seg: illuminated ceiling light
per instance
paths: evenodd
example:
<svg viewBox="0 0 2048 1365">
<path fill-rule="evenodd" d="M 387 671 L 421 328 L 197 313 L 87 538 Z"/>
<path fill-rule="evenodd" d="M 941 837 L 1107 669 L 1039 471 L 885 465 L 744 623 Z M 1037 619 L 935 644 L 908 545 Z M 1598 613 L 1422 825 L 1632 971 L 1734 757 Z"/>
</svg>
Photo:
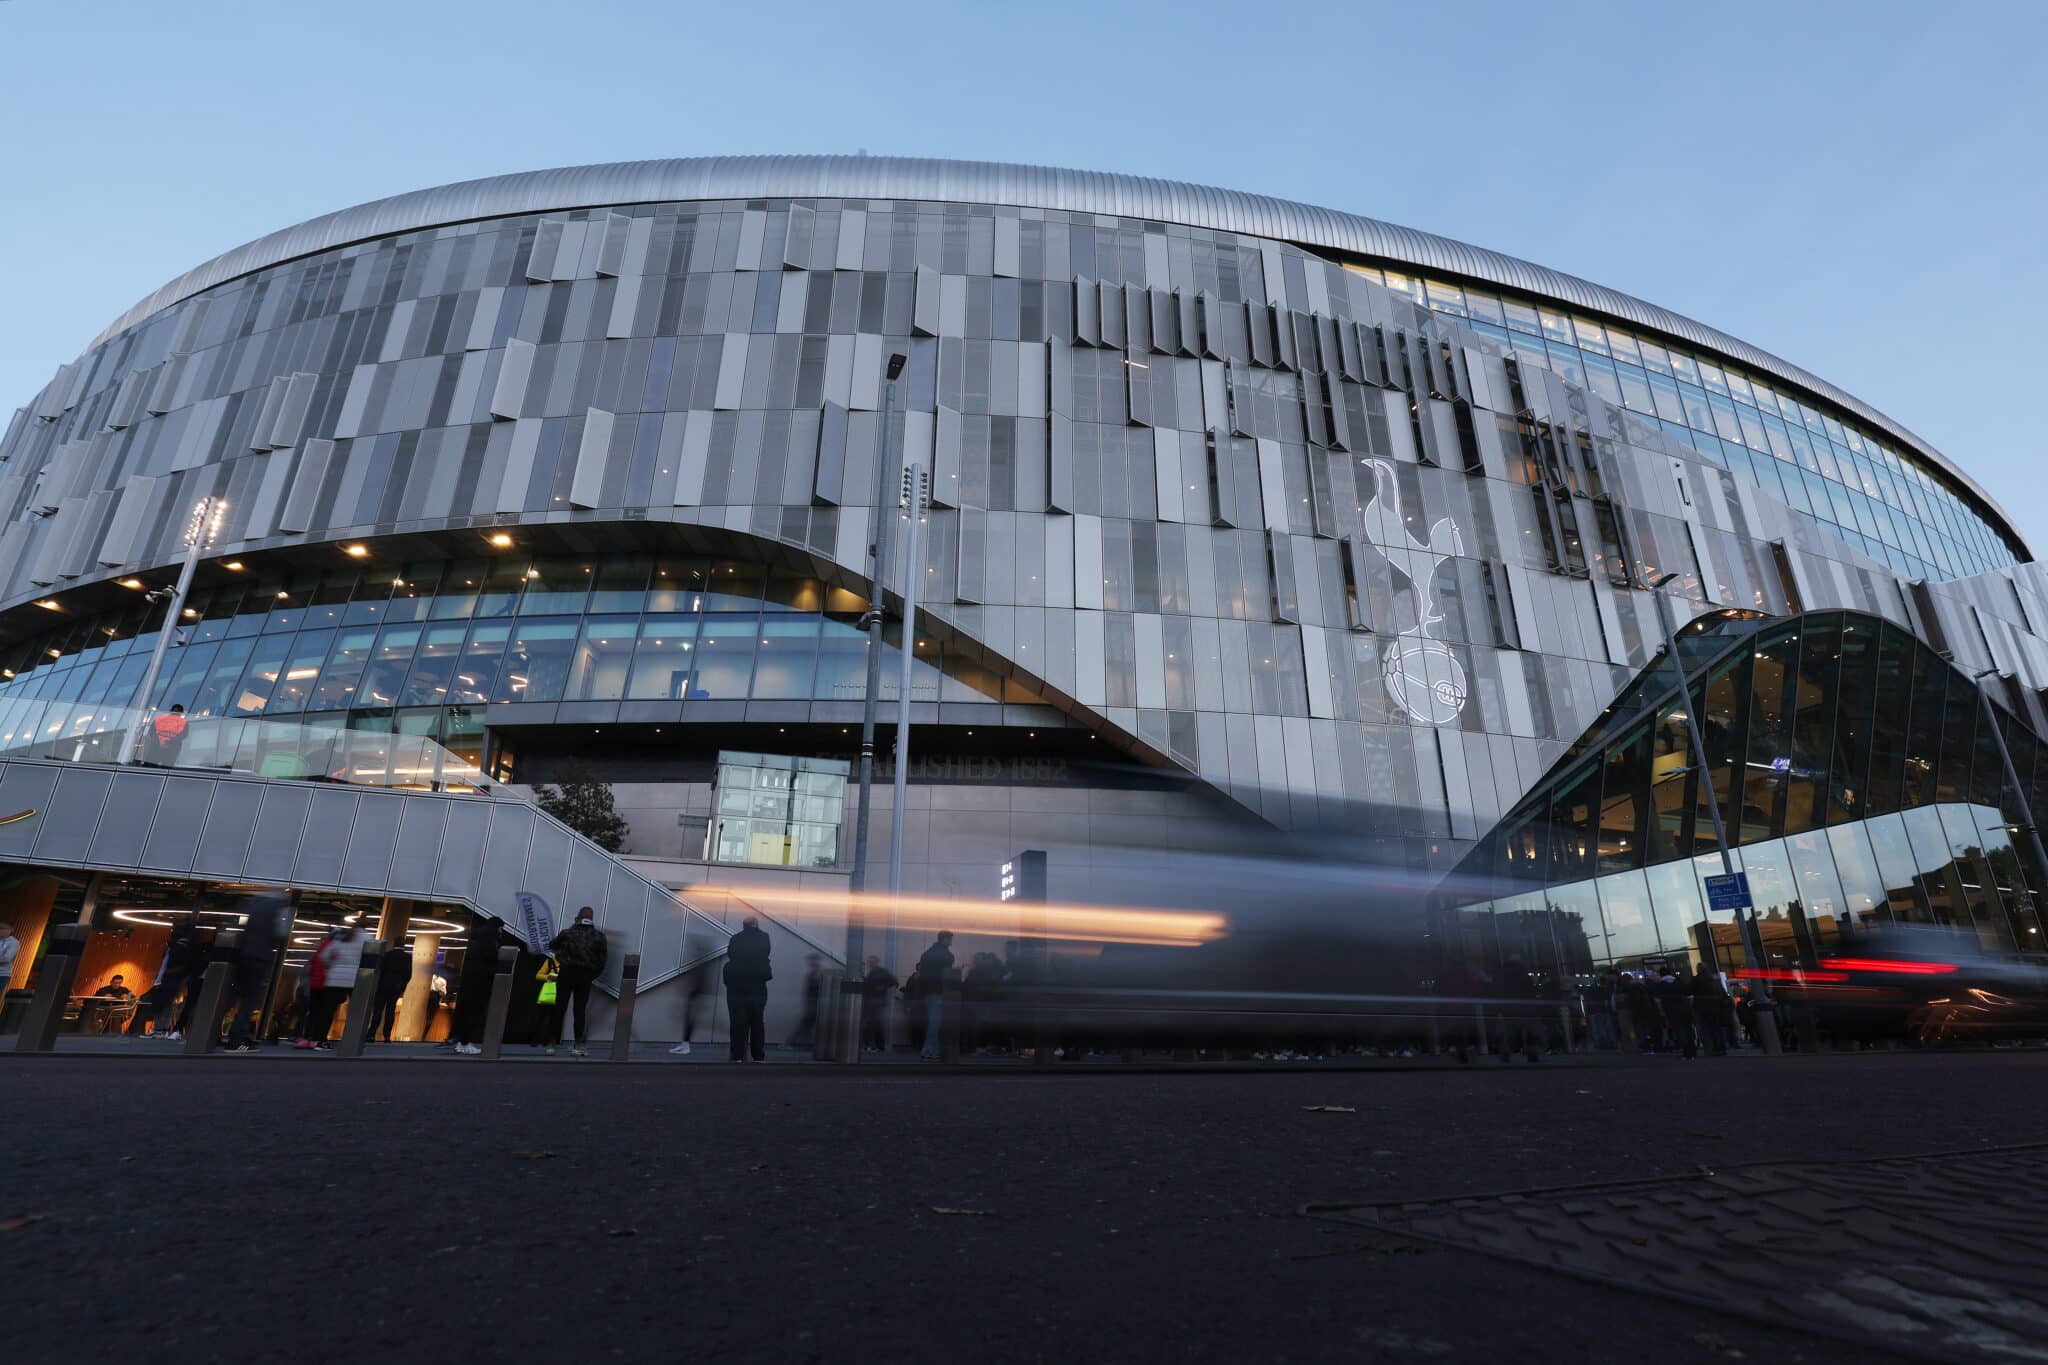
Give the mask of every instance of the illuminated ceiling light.
<svg viewBox="0 0 2048 1365">
<path fill-rule="evenodd" d="M 126 588 L 139 590 L 145 586 L 141 580 L 133 577 L 119 580 L 119 585 Z"/>
<path fill-rule="evenodd" d="M 196 618 L 199 614 L 196 608 L 186 607 L 183 611 L 183 616 L 191 618 Z"/>
<path fill-rule="evenodd" d="M 496 548 L 510 548 L 513 543 L 513 538 L 509 533 L 499 532 L 488 537 L 489 544 Z"/>
<path fill-rule="evenodd" d="M 53 599 L 43 599 L 36 604 L 43 609 L 54 611 L 60 610 L 59 603 Z"/>
<path fill-rule="evenodd" d="M 344 547 L 344 552 L 351 557 L 359 558 L 366 557 L 369 553 L 368 547 L 358 543 Z"/>
<path fill-rule="evenodd" d="M 243 570 L 244 566 L 242 561 L 228 561 L 223 567 L 228 571 L 239 572 Z"/>
</svg>

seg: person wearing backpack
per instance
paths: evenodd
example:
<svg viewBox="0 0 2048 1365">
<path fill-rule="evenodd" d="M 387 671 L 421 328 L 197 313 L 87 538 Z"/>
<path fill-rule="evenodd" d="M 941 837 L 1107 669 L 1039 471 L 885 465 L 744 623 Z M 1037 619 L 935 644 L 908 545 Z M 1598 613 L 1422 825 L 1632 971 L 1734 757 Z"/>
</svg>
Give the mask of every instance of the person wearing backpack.
<svg viewBox="0 0 2048 1365">
<path fill-rule="evenodd" d="M 609 947 L 603 934 L 595 928 L 593 908 L 585 906 L 578 910 L 574 924 L 557 934 L 548 946 L 559 967 L 556 996 L 548 1017 L 546 1051 L 551 1056 L 562 1039 L 564 1016 L 574 1003 L 574 1042 L 572 1056 L 588 1056 L 587 1007 L 591 987 L 606 965 Z"/>
</svg>

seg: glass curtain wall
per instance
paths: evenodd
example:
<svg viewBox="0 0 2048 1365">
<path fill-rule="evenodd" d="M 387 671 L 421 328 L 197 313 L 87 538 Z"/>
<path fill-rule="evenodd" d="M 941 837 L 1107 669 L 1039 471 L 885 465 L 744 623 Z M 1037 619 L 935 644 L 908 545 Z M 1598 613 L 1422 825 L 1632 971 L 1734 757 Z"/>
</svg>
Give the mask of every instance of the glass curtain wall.
<svg viewBox="0 0 2048 1365">
<path fill-rule="evenodd" d="M 516 702 L 859 700 L 865 688 L 867 639 L 855 624 L 864 602 L 812 579 L 737 561 L 629 556 L 530 560 L 515 558 L 406 566 L 402 570 L 240 583 L 194 594 L 149 704 L 158 710 L 181 704 L 194 717 L 290 718 L 362 729 L 364 713 L 387 717 L 421 707 L 440 711 L 424 732 L 451 746 L 478 728 L 468 708 Z M 11 653 L 0 676 L 0 746 L 19 747 L 103 730 L 131 705 L 157 638 L 137 608 L 59 626 Z M 911 688 L 916 701 L 1037 702 L 1039 696 L 921 638 Z M 899 684 L 900 625 L 884 639 L 883 698 L 894 701 Z"/>
<path fill-rule="evenodd" d="M 2018 832 L 2019 815 L 1973 682 L 1907 632 L 1878 618 L 1832 611 L 1758 624 L 1699 661 L 1689 698 L 1647 689 L 1631 689 L 1562 765 L 1476 848 L 1453 881 L 1488 894 L 1441 905 L 1438 942 L 1490 981 L 1528 971 L 1526 934 L 1509 962 L 1506 926 L 1542 919 L 1555 941 L 1544 973 L 1568 979 L 1605 965 L 1634 965 L 1657 958 L 1701 967 L 1809 967 L 1863 930 L 1894 922 L 1943 925 L 1973 934 L 1991 952 L 2041 952 L 2046 945 L 2036 900 L 2047 879 Z M 1748 874 L 1767 964 L 1752 963 L 1730 913 L 1707 911 L 1701 880 L 1722 870 L 1688 726 L 1697 716 L 1706 753 L 1704 776 L 1719 796 L 1736 869 Z M 2001 721 L 2024 782 L 2038 764 L 2039 741 L 2007 715 Z"/>
</svg>

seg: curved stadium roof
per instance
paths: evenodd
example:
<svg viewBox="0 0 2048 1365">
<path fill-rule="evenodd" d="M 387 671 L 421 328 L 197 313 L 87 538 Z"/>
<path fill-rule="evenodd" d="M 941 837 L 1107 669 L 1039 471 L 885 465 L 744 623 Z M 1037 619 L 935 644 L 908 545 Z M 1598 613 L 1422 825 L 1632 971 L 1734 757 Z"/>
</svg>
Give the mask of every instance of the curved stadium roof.
<svg viewBox="0 0 2048 1365">
<path fill-rule="evenodd" d="M 1415 268 L 1549 299 L 1669 337 L 1803 389 L 1898 440 L 1969 493 L 2020 548 L 2026 542 L 1991 496 L 1940 451 L 1897 422 L 1833 384 L 1745 341 L 1635 297 L 1504 254 L 1367 217 L 1233 190 L 1134 176 L 1012 164 L 897 157 L 779 155 L 666 159 L 569 167 L 496 176 L 414 191 L 330 213 L 251 241 L 187 271 L 132 307 L 94 340 L 94 346 L 183 298 L 281 262 L 358 242 L 450 223 L 538 212 L 669 201 L 783 198 L 848 198 L 965 202 L 1085 212 L 1166 222 L 1294 242 L 1306 248 Z"/>
</svg>

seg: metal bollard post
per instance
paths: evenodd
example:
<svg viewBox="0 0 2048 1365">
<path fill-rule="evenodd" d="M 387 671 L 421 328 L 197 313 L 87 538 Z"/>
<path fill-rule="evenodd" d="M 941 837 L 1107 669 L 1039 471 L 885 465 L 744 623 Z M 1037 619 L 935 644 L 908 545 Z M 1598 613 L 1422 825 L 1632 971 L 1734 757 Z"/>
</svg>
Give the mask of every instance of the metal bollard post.
<svg viewBox="0 0 2048 1365">
<path fill-rule="evenodd" d="M 49 932 L 50 943 L 45 953 L 37 989 L 24 1017 L 15 1046 L 16 1052 L 48 1052 L 53 1050 L 55 1037 L 60 1028 L 86 942 L 91 932 L 90 926 L 73 924 L 59 927 Z"/>
<path fill-rule="evenodd" d="M 850 977 L 841 981 L 836 1007 L 839 1017 L 835 1032 L 836 1054 L 830 1059 L 841 1064 L 859 1064 L 863 1059 L 861 1035 L 864 981 Z"/>
<path fill-rule="evenodd" d="M 957 1064 L 960 1060 L 963 1017 L 963 1003 L 960 988 L 956 983 L 949 981 L 944 986 L 941 999 L 940 1040 L 940 1059 L 943 1064 Z"/>
<path fill-rule="evenodd" d="M 610 1061 L 623 1063 L 629 1060 L 632 1040 L 632 1025 L 637 995 L 637 985 L 641 964 L 641 955 L 628 953 L 624 959 L 610 1054 Z"/>
<path fill-rule="evenodd" d="M 820 976 L 816 1018 L 811 1049 L 813 1060 L 830 1061 L 836 1056 L 837 1027 L 840 1021 L 839 998 L 839 984 L 844 978 L 842 972 L 826 971 Z"/>
<path fill-rule="evenodd" d="M 519 948 L 509 946 L 500 948 L 488 1006 L 481 1056 L 494 1060 L 500 1056 L 519 954 Z"/>
<path fill-rule="evenodd" d="M 198 1003 L 182 1043 L 183 1054 L 189 1056 L 205 1056 L 217 1049 L 227 983 L 232 974 L 241 934 L 239 930 L 226 930 L 216 935 L 210 959 L 202 978 Z"/>
<path fill-rule="evenodd" d="M 359 1058 L 362 1054 L 369 1029 L 369 1023 L 374 1014 L 379 975 L 386 946 L 382 940 L 370 940 L 366 944 L 347 1004 L 347 1016 L 342 1037 L 337 1047 L 337 1056 L 345 1058 Z"/>
</svg>

